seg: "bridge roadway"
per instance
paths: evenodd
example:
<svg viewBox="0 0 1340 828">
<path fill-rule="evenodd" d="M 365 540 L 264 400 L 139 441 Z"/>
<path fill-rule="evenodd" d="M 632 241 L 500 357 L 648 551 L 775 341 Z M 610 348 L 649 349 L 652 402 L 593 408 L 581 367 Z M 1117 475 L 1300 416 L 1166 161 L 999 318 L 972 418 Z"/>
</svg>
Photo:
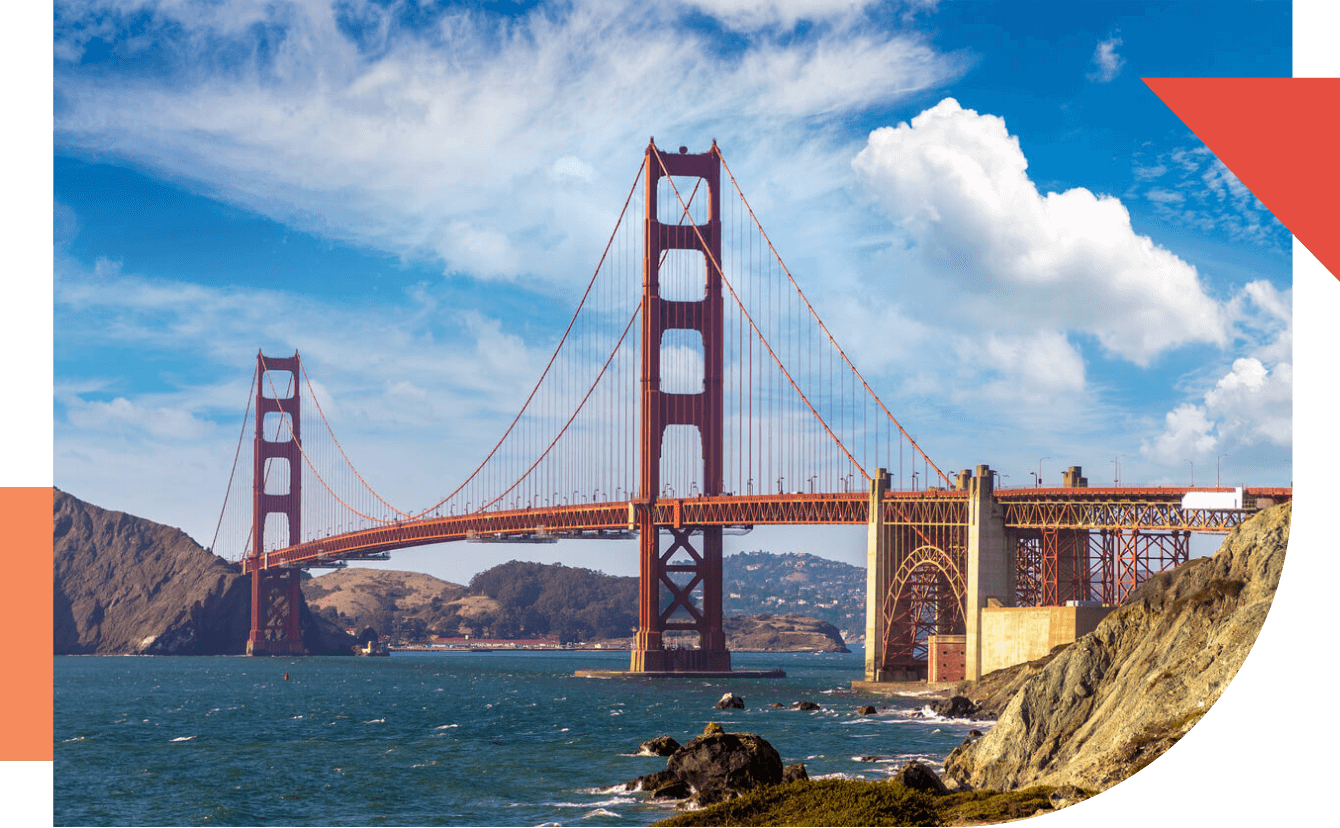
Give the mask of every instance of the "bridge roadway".
<svg viewBox="0 0 1340 828">
<path fill-rule="evenodd" d="M 344 561 L 375 558 L 395 549 L 457 541 L 542 541 L 562 539 L 630 537 L 639 510 L 654 509 L 653 525 L 664 528 L 691 526 L 752 527 L 762 525 L 855 525 L 868 524 L 870 496 L 863 492 L 825 494 L 734 495 L 611 502 L 482 512 L 420 519 L 334 535 L 243 559 L 243 572 L 327 566 Z M 1182 509 L 1182 498 L 1189 492 L 1234 492 L 1231 488 L 1199 487 L 1115 488 L 1022 488 L 997 490 L 994 494 L 1004 509 L 1007 529 L 1108 529 L 1226 533 L 1256 510 L 1259 501 L 1275 503 L 1291 500 L 1291 488 L 1245 488 L 1242 510 Z M 926 526 L 964 526 L 967 522 L 967 491 L 933 489 L 925 491 L 890 491 L 884 496 L 884 523 Z"/>
</svg>

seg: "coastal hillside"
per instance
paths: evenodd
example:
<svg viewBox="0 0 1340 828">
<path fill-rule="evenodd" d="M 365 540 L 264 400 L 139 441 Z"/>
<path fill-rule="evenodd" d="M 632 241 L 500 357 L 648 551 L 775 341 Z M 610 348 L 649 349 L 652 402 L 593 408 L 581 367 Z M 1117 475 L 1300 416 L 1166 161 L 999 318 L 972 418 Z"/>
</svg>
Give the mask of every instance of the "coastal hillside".
<svg viewBox="0 0 1340 828">
<path fill-rule="evenodd" d="M 361 629 L 369 626 L 406 642 L 423 642 L 433 637 L 506 639 L 548 637 L 562 643 L 599 642 L 615 647 L 628 646 L 637 620 L 637 579 L 564 565 L 511 561 L 478 573 L 466 587 L 419 573 L 365 568 L 350 568 L 312 578 L 303 584 L 304 595 L 314 611 L 348 628 Z M 724 625 L 729 647 L 734 650 L 761 650 L 847 652 L 841 633 L 830 622 L 793 612 L 727 616 Z M 672 635 L 669 643 L 680 642 Z"/>
<path fill-rule="evenodd" d="M 737 651 L 769 651 L 850 652 L 836 627 L 822 620 L 798 614 L 786 614 L 780 615 L 761 614 L 748 616 L 726 616 L 723 621 L 728 650 Z"/>
<path fill-rule="evenodd" d="M 637 622 L 637 578 L 610 576 L 590 569 L 513 561 L 479 572 L 466 587 L 420 573 L 353 567 L 313 578 L 303 583 L 304 594 L 315 611 L 348 628 L 371 627 L 405 642 L 419 642 L 438 636 L 506 639 L 552 637 L 565 643 L 626 637 Z"/>
<path fill-rule="evenodd" d="M 723 558 L 723 610 L 726 615 L 745 615 L 798 613 L 827 622 L 846 634 L 863 635 L 865 624 L 866 569 L 807 553 L 775 553 L 759 550 L 732 554 Z"/>
<path fill-rule="evenodd" d="M 945 762 L 945 777 L 976 789 L 1014 789 L 1038 785 L 1070 785 L 1100 791 L 1131 775 L 1165 752 L 1207 712 L 1239 669 L 1258 634 L 1276 590 L 1288 543 L 1291 503 L 1263 510 L 1228 535 L 1218 553 L 1154 577 L 1090 633 L 1048 658 L 1014 671 L 1025 679 L 987 735 L 954 751 Z M 987 675 L 978 689 L 1010 684 Z"/>
<path fill-rule="evenodd" d="M 54 654 L 243 654 L 250 626 L 250 582 L 236 567 L 204 549 L 181 530 L 128 514 L 103 509 L 53 489 L 53 544 Z M 346 652 L 353 640 L 341 632 L 318 624 L 303 606 L 307 648 L 314 652 Z"/>
<path fill-rule="evenodd" d="M 465 593 L 467 588 L 426 574 L 406 571 L 350 567 L 307 579 L 303 583 L 303 595 L 313 611 L 347 628 L 363 629 L 370 626 L 381 632 L 391 633 L 397 630 L 416 639 L 430 633 L 433 628 L 451 626 L 444 623 L 449 616 L 461 616 L 459 600 Z"/>
</svg>

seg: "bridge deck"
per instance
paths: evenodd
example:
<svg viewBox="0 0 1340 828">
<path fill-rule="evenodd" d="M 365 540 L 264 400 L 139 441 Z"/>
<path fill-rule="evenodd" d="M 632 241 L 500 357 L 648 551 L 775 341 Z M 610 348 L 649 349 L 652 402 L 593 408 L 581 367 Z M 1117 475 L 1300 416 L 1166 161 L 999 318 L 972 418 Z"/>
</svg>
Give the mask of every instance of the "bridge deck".
<svg viewBox="0 0 1340 828">
<path fill-rule="evenodd" d="M 659 527 L 793 525 L 857 525 L 868 523 L 869 497 L 863 492 L 704 497 L 605 503 L 451 515 L 389 524 L 382 527 L 340 534 L 268 552 L 260 560 L 244 559 L 243 572 L 280 567 L 311 567 L 380 556 L 394 549 L 458 541 L 481 540 L 629 537 L 638 510 L 653 509 L 653 524 Z M 1224 488 L 1167 487 L 1163 488 L 1047 488 L 1001 489 L 995 493 L 1005 510 L 1007 527 L 1022 529 L 1108 529 L 1226 533 L 1257 509 L 1258 500 L 1275 503 L 1292 499 L 1291 488 L 1250 488 L 1245 490 L 1243 510 L 1182 509 L 1182 498 L 1189 492 L 1233 492 Z M 886 522 L 927 526 L 966 525 L 966 492 L 930 490 L 888 492 L 884 501 Z"/>
</svg>

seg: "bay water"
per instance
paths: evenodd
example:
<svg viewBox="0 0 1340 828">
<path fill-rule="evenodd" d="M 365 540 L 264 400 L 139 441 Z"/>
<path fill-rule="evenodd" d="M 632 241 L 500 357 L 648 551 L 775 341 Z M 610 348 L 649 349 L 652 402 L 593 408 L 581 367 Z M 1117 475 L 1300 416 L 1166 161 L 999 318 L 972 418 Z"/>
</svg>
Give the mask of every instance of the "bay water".
<svg viewBox="0 0 1340 828">
<path fill-rule="evenodd" d="M 885 697 L 850 691 L 851 680 L 862 678 L 863 655 L 851 654 L 733 653 L 736 669 L 782 668 L 785 679 L 602 679 L 574 677 L 576 669 L 627 669 L 628 653 L 589 651 L 397 652 L 388 658 L 105 657 L 67 656 L 54 658 L 54 821 L 56 825 L 582 825 L 645 825 L 674 813 L 672 804 L 647 802 L 644 794 L 622 791 L 622 783 L 665 768 L 665 758 L 636 755 L 640 742 L 666 733 L 684 744 L 714 720 L 730 731 L 758 733 L 777 749 L 785 763 L 804 762 L 811 776 L 883 779 L 912 757 L 938 764 L 977 724 L 925 716 L 917 696 Z M 716 710 L 713 705 L 727 691 L 743 697 L 747 709 Z M 822 705 L 816 712 L 789 709 L 803 699 Z M 867 703 L 880 709 L 874 716 L 856 713 Z"/>
</svg>

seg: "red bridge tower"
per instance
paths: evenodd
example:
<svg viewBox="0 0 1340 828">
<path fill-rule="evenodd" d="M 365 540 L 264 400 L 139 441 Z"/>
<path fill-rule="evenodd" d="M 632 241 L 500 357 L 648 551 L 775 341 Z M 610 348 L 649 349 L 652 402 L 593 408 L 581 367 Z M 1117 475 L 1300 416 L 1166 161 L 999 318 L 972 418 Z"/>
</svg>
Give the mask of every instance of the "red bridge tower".
<svg viewBox="0 0 1340 828">
<path fill-rule="evenodd" d="M 731 670 L 722 623 L 722 527 L 684 526 L 670 528 L 671 542 L 667 550 L 661 551 L 660 534 L 651 516 L 661 488 L 660 472 L 664 435 L 668 425 L 696 426 L 701 437 L 704 496 L 721 495 L 723 486 L 723 303 L 721 270 L 720 163 L 715 144 L 707 153 L 662 154 L 651 140 L 646 151 L 646 204 L 644 238 L 644 287 L 642 308 L 640 437 L 641 445 L 640 495 L 645 504 L 636 515 L 640 549 L 639 623 L 629 669 L 638 672 Z M 664 333 L 674 330 L 694 330 L 701 334 L 703 345 L 703 389 L 697 393 L 670 393 L 662 390 L 661 353 Z M 708 211 L 706 224 L 662 223 L 657 214 L 657 188 L 670 176 L 700 178 L 708 190 Z M 662 298 L 659 274 L 663 250 L 693 250 L 703 254 L 706 274 L 704 297 L 696 302 Z M 698 650 L 665 650 L 662 638 L 666 630 L 687 630 L 699 633 Z M 677 186 L 675 204 L 683 203 L 688 196 Z M 670 600 L 661 607 L 662 588 Z"/>
<path fill-rule="evenodd" d="M 251 548 L 248 564 L 252 577 L 251 602 L 251 629 L 246 648 L 247 655 L 304 654 L 300 623 L 301 581 L 299 568 L 268 568 L 265 550 L 265 533 L 271 513 L 286 516 L 287 546 L 297 545 L 301 539 L 301 511 L 300 398 L 298 390 L 300 358 L 296 350 L 292 358 L 267 358 L 257 352 L 257 387 L 253 465 L 253 518 Z M 267 415 L 277 415 L 275 440 L 265 439 Z M 289 379 L 277 382 L 274 374 L 289 372 Z M 280 388 L 289 390 L 289 396 L 279 397 Z M 266 396 L 266 388 L 273 390 L 275 396 Z M 278 491 L 267 492 L 267 483 Z"/>
</svg>

